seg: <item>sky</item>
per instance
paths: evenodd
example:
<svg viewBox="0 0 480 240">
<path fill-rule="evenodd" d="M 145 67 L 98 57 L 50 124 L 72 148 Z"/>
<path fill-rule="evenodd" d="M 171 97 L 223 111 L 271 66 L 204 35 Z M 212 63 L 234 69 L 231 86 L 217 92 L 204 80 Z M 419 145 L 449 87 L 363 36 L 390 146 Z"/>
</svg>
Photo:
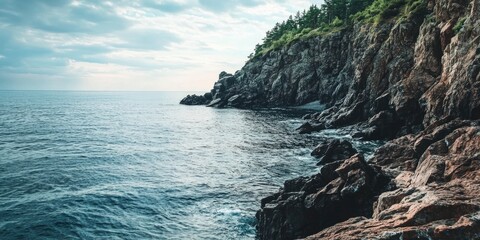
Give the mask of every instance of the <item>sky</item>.
<svg viewBox="0 0 480 240">
<path fill-rule="evenodd" d="M 303 10 L 314 4 L 321 4 L 321 0 L 138 0 L 117 0 L 113 1 L 91 0 L 0 0 L 0 90 L 84 90 L 109 91 L 205 91 L 210 89 L 221 71 L 234 72 L 242 67 L 255 46 L 276 23 L 285 20 L 299 10 Z"/>
</svg>

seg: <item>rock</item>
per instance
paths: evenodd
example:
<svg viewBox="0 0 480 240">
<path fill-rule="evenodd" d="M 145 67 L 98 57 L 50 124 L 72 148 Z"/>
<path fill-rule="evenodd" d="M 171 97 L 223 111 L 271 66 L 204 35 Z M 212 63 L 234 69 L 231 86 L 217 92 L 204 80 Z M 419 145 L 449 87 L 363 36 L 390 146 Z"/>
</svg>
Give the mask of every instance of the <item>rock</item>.
<svg viewBox="0 0 480 240">
<path fill-rule="evenodd" d="M 221 98 L 218 98 L 213 100 L 206 106 L 209 107 L 222 107 L 226 104 L 225 103 Z"/>
<path fill-rule="evenodd" d="M 303 124 L 298 128 L 295 130 L 299 131 L 300 134 L 307 134 L 325 129 L 325 126 L 321 124 L 315 123 L 314 123 L 307 122 Z"/>
<path fill-rule="evenodd" d="M 204 94 L 204 98 L 209 102 L 214 99 L 213 98 L 213 97 L 211 93 L 209 92 Z"/>
<path fill-rule="evenodd" d="M 311 236 L 307 239 L 480 239 L 479 168 L 479 139 L 480 99 L 480 0 L 441 0 L 436 1 L 419 1 L 413 10 L 400 19 L 372 24 L 356 23 L 349 27 L 327 34 L 296 41 L 249 60 L 244 67 L 233 75 L 222 71 L 205 101 L 212 107 L 231 106 L 245 108 L 299 106 L 315 100 L 326 107 L 323 112 L 309 115 L 305 124 L 298 128 L 299 133 L 309 133 L 327 128 L 336 128 L 354 125 L 354 136 L 364 139 L 392 139 L 376 151 L 372 159 L 367 164 L 360 155 L 347 156 L 353 153 L 347 150 L 332 154 L 328 143 L 316 150 L 326 163 L 316 175 L 285 182 L 283 190 L 261 201 L 262 208 L 257 214 L 259 239 L 290 239 Z M 456 33 L 453 28 L 460 18 L 465 20 L 463 27 Z M 202 103 L 202 98 L 188 97 L 185 103 Z"/>
<path fill-rule="evenodd" d="M 428 147 L 421 157 L 412 182 L 412 186 L 421 186 L 433 182 L 445 182 L 459 178 L 480 177 L 480 172 L 476 172 L 480 167 L 480 127 L 475 126 L 459 128 L 453 131 L 448 135 Z"/>
<path fill-rule="evenodd" d="M 370 161 L 375 164 L 387 169 L 399 171 L 413 171 L 415 168 L 418 160 L 415 156 L 414 148 L 412 145 L 412 141 L 414 141 L 415 137 L 411 135 L 406 135 L 406 136 L 393 140 L 389 142 L 377 149 L 374 156 Z"/>
<path fill-rule="evenodd" d="M 307 114 L 303 116 L 302 119 L 305 120 L 311 120 L 313 118 L 312 114 Z"/>
<path fill-rule="evenodd" d="M 399 133 L 401 129 L 401 125 L 394 112 L 390 111 L 382 111 L 370 118 L 366 123 L 359 126 L 359 130 L 353 134 L 353 137 L 362 139 L 363 140 L 370 140 L 391 139 L 395 137 Z"/>
<path fill-rule="evenodd" d="M 221 93 L 225 92 L 226 88 L 224 84 L 220 82 L 216 82 L 218 83 L 215 83 L 214 87 L 214 91 L 215 89 L 217 93 Z"/>
<path fill-rule="evenodd" d="M 209 100 L 204 96 L 192 95 L 188 95 L 188 96 L 182 99 L 180 103 L 180 104 L 187 105 L 205 105 L 207 104 Z"/>
<path fill-rule="evenodd" d="M 389 105 L 390 100 L 390 96 L 388 92 L 380 96 L 375 99 L 374 104 L 375 112 L 379 112 L 389 110 L 390 108 L 390 103 Z"/>
<path fill-rule="evenodd" d="M 476 123 L 469 121 L 461 120 L 457 119 L 449 121 L 452 118 L 445 118 L 440 120 L 428 127 L 417 135 L 407 135 L 389 142 L 377 150 L 375 155 L 371 161 L 372 162 L 385 168 L 396 169 L 400 171 L 413 171 L 417 166 L 421 157 L 432 144 L 439 141 L 457 129 L 462 127 L 475 125 Z"/>
<path fill-rule="evenodd" d="M 305 177 L 300 177 L 294 179 L 285 181 L 284 186 L 284 192 L 296 192 L 300 191 L 302 187 L 306 184 L 307 180 L 307 178 Z"/>
<path fill-rule="evenodd" d="M 437 123 L 430 128 L 428 128 L 419 135 L 416 140 L 414 144 L 414 150 L 419 158 L 425 151 L 432 143 L 436 142 L 441 139 L 444 138 L 453 131 L 461 127 L 467 126 L 472 123 L 468 121 L 456 120 L 452 121 L 442 125 L 437 126 Z M 443 122 L 442 120 L 438 122 Z M 436 128 L 431 128 L 434 127 Z"/>
<path fill-rule="evenodd" d="M 228 105 L 230 106 L 234 106 L 234 107 L 239 105 L 242 101 L 240 100 L 242 100 L 241 95 L 235 95 L 231 97 L 228 100 Z"/>
<path fill-rule="evenodd" d="M 480 190 L 480 126 L 476 122 L 471 122 L 466 126 L 461 126 L 460 121 L 435 124 L 417 136 L 395 141 L 407 145 L 409 141 L 412 150 L 416 139 L 420 139 L 426 135 L 442 133 L 438 140 L 430 144 L 420 158 L 418 166 L 412 170 L 413 174 L 407 175 L 411 180 L 398 185 L 399 189 L 383 192 L 373 206 L 374 210 L 372 218 L 352 218 L 325 229 L 307 238 L 308 239 L 436 239 L 444 240 L 451 239 L 480 239 L 480 200 L 477 195 Z M 347 160 L 336 170 L 344 179 L 354 175 L 357 179 L 357 183 L 362 182 L 362 176 L 358 174 L 353 174 L 351 169 L 358 169 L 361 165 L 366 166 L 361 161 Z M 450 128 L 453 126 L 460 126 L 455 129 Z M 444 133 L 445 129 L 449 129 L 446 135 Z M 343 165 L 353 166 L 349 168 Z"/>
<path fill-rule="evenodd" d="M 440 32 L 441 40 L 441 44 L 443 51 L 451 41 L 451 39 L 455 34 L 453 30 L 454 25 L 454 21 L 452 20 L 448 21 L 443 27 Z"/>
<path fill-rule="evenodd" d="M 242 95 L 232 106 L 242 108 L 299 106 L 306 103 L 316 101 L 327 109 L 310 121 L 315 122 L 315 127 L 301 130 L 306 133 L 325 127 L 330 128 L 342 127 L 381 117 L 387 123 L 364 127 L 355 135 L 364 139 L 387 139 L 408 134 L 416 134 L 420 130 L 442 118 L 450 116 L 466 119 L 480 119 L 480 113 L 480 68 L 479 33 L 478 14 L 474 9 L 478 8 L 475 0 L 452 0 L 450 1 L 429 1 L 423 10 L 419 4 L 417 13 L 398 21 L 386 22 L 376 25 L 358 23 L 349 28 L 319 37 L 304 39 L 271 51 L 264 56 L 251 59 L 235 74 L 221 73 L 211 92 L 213 99 L 221 98 L 226 104 L 231 96 Z M 462 30 L 457 34 L 452 30 L 458 20 L 467 17 Z"/>
<path fill-rule="evenodd" d="M 221 79 L 225 77 L 233 76 L 233 75 L 228 73 L 224 71 L 223 71 L 219 74 L 219 78 L 217 79 Z"/>
<path fill-rule="evenodd" d="M 346 140 L 340 140 L 337 139 L 333 140 L 328 140 L 321 143 L 312 151 L 311 155 L 320 158 L 319 164 L 324 164 L 346 159 L 352 156 L 357 153 L 350 142 Z"/>
<path fill-rule="evenodd" d="M 323 166 L 318 174 L 308 178 L 302 177 L 285 182 L 283 190 L 261 204 L 266 206 L 257 213 L 259 235 L 260 239 L 291 239 L 305 237 L 311 234 L 307 239 L 413 239 L 423 237 L 434 239 L 471 239 L 480 238 L 480 221 L 479 217 L 480 203 L 477 194 L 480 190 L 480 125 L 476 122 L 444 119 L 428 127 L 418 135 L 408 135 L 390 142 L 376 152 L 371 162 L 382 166 L 385 172 L 365 161 L 362 155 L 356 154 L 345 160 L 334 161 Z M 321 144 L 317 151 L 324 154 L 331 147 L 343 145 L 338 140 Z M 423 142 L 424 147 L 419 147 L 419 142 Z M 400 188 L 392 191 L 395 185 Z M 419 157 L 420 149 L 424 149 Z"/>
<path fill-rule="evenodd" d="M 371 216 L 373 211 L 372 205 L 377 196 L 388 184 L 388 179 L 377 169 L 371 167 L 364 161 L 363 156 L 358 154 L 343 162 L 335 171 L 328 171 L 337 175 L 331 181 L 320 173 L 309 178 L 299 178 L 286 182 L 283 191 L 271 198 L 257 214 L 257 226 L 259 237 L 263 239 L 292 239 L 304 237 L 319 231 L 340 221 L 357 216 Z"/>
</svg>

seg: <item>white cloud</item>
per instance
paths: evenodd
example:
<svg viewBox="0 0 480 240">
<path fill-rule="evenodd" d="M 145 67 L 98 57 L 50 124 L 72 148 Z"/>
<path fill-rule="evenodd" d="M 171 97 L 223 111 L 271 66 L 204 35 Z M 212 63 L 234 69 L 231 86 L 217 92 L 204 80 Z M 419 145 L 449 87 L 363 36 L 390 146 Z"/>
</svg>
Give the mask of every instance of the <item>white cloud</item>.
<svg viewBox="0 0 480 240">
<path fill-rule="evenodd" d="M 264 35 L 276 22 L 281 21 L 312 4 L 320 4 L 320 1 L 304 0 L 226 0 L 221 2 L 210 0 L 151 0 L 129 1 L 125 0 L 100 2 L 87 0 L 81 1 L 49 1 L 33 0 L 29 1 L 30 7 L 26 8 L 22 1 L 5 0 L 0 9 L 0 61 L 0 89 L 4 88 L 2 79 L 9 78 L 9 88 L 15 88 L 14 79 L 19 79 L 18 89 L 27 86 L 41 86 L 28 84 L 28 79 L 44 79 L 44 85 L 38 88 L 52 88 L 92 90 L 208 90 L 216 79 L 219 72 L 225 70 L 231 72 L 241 68 L 256 43 L 260 42 Z"/>
</svg>

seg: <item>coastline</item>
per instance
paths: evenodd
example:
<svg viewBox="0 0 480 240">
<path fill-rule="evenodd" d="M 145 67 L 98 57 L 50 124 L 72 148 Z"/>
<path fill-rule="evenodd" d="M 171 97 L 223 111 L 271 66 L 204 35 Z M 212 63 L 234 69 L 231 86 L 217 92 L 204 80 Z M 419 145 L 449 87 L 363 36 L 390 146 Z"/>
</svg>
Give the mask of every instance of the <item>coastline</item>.
<svg viewBox="0 0 480 240">
<path fill-rule="evenodd" d="M 300 40 L 247 62 L 245 66 L 234 74 L 222 72 L 211 91 L 203 95 L 186 96 L 180 104 L 222 108 L 226 107 L 241 108 L 300 106 L 315 101 L 326 110 L 304 116 L 306 122 L 298 128 L 299 133 L 306 134 L 327 129 L 349 128 L 354 139 L 373 140 L 386 140 L 369 161 L 349 147 L 351 143 L 332 141 L 321 143 L 315 151 L 323 165 L 317 175 L 288 180 L 280 191 L 263 199 L 256 219 L 259 239 L 398 239 L 480 239 L 480 203 L 477 196 L 480 191 L 480 93 L 480 37 L 480 0 L 474 0 L 453 4 L 443 1 L 428 1 L 426 13 L 395 21 L 390 21 L 377 25 L 359 23 L 349 28 L 323 36 Z M 454 31 L 454 26 L 460 19 L 464 19 L 462 28 Z"/>
</svg>

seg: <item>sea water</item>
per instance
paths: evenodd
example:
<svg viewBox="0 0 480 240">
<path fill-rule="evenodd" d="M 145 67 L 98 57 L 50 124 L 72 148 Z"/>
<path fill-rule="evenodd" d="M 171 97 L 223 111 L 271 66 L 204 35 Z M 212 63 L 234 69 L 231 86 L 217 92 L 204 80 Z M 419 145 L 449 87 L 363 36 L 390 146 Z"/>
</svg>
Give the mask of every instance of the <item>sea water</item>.
<svg viewBox="0 0 480 240">
<path fill-rule="evenodd" d="M 295 130 L 302 122 L 301 117 L 307 109 L 269 109 L 249 110 L 208 108 L 203 106 L 185 106 L 177 104 L 186 93 L 180 92 L 72 92 L 50 91 L 0 91 L 0 239 L 255 239 L 255 213 L 259 208 L 261 199 L 277 191 L 285 180 L 317 172 L 316 161 L 309 153 L 320 140 L 326 137 L 344 137 L 331 131 L 327 134 L 299 135 Z"/>
</svg>

